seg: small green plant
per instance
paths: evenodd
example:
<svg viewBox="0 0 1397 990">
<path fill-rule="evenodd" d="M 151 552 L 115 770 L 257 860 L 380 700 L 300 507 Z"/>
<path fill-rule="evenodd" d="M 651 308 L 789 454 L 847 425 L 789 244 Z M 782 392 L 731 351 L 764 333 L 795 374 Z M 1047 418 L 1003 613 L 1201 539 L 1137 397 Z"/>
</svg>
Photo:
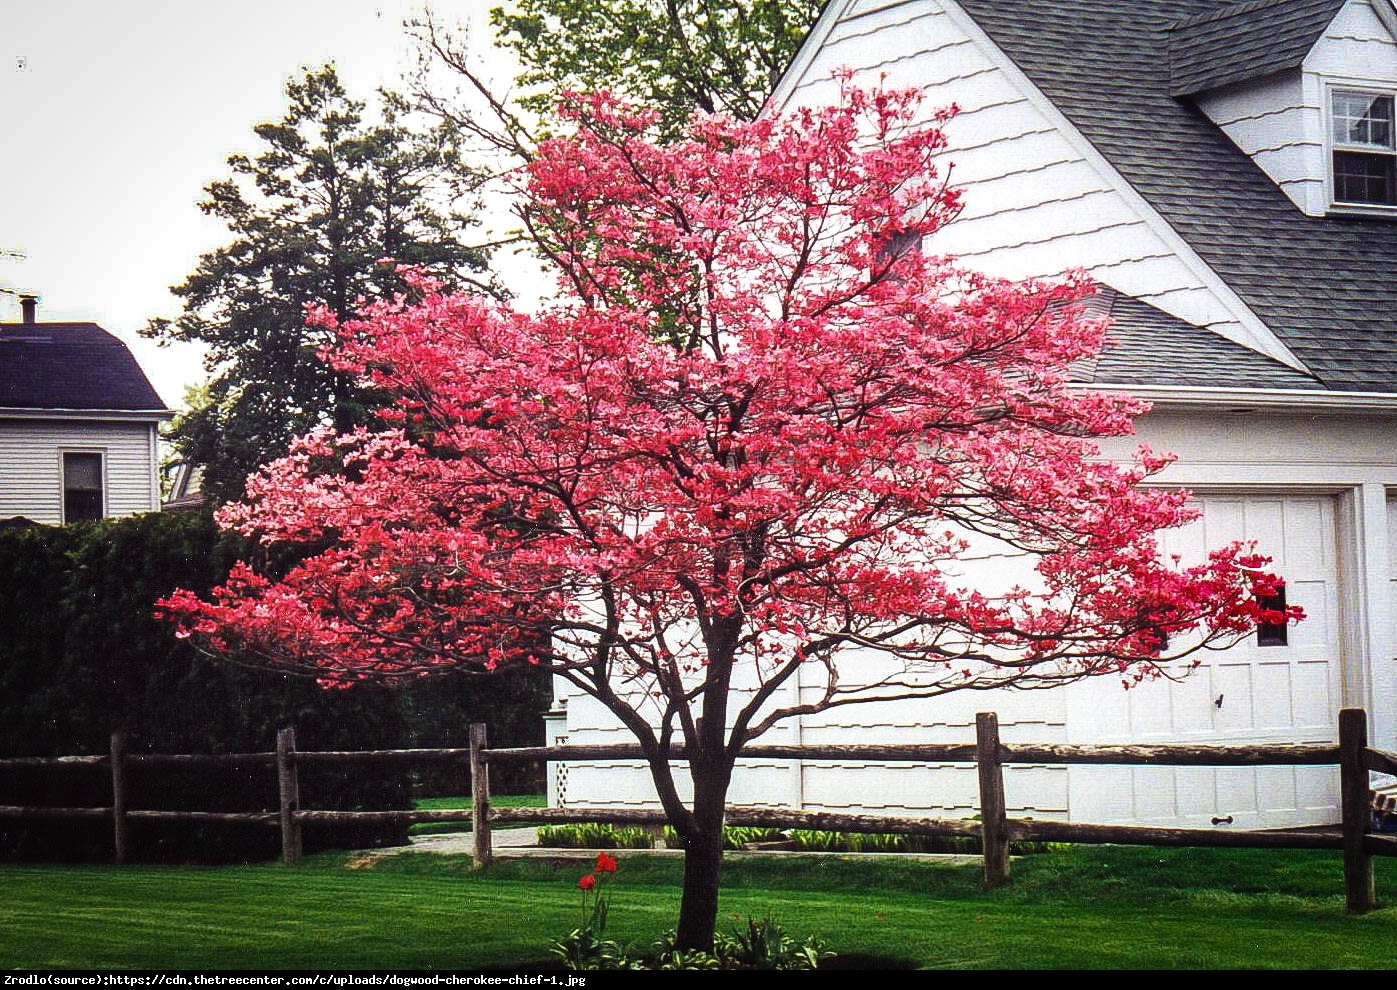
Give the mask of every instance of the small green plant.
<svg viewBox="0 0 1397 990">
<path fill-rule="evenodd" d="M 783 841 L 787 838 L 787 832 L 777 828 L 746 826 L 726 826 L 723 835 L 723 848 L 727 850 L 740 850 L 753 843 Z M 682 848 L 682 841 L 677 833 L 671 826 L 665 825 L 662 830 L 661 837 L 666 847 L 672 849 Z"/>
<path fill-rule="evenodd" d="M 745 930 L 737 929 L 732 936 L 715 935 L 715 951 L 722 967 L 728 969 L 776 970 L 812 970 L 817 968 L 820 961 L 834 956 L 817 936 L 810 936 L 802 942 L 794 941 L 777 922 L 770 918 L 757 919 L 748 917 Z"/>
<path fill-rule="evenodd" d="M 616 860 L 605 852 L 600 852 L 592 871 L 582 876 L 577 885 L 581 893 L 581 924 L 561 940 L 554 940 L 551 945 L 552 953 L 561 958 L 572 970 L 611 970 L 627 968 L 629 960 L 617 942 L 604 938 L 610 900 L 603 893 L 604 884 L 616 871 Z"/>
<path fill-rule="evenodd" d="M 715 934 L 715 954 L 678 948 L 676 933 L 672 930 L 653 943 L 649 953 L 636 956 L 605 935 L 610 902 L 604 888 L 617 871 L 617 860 L 605 851 L 598 854 L 594 867 L 577 881 L 581 902 L 580 925 L 561 939 L 552 940 L 549 950 L 573 970 L 705 970 L 728 969 L 789 970 L 816 969 L 821 959 L 833 956 L 814 935 L 799 943 L 791 939 L 782 927 L 770 919 L 747 918 L 746 930 L 738 929 L 730 936 Z"/>
<path fill-rule="evenodd" d="M 654 837 L 639 826 L 619 827 L 602 823 L 581 823 L 553 826 L 538 826 L 538 844 L 543 847 L 554 848 L 610 849 L 648 849 L 654 846 Z"/>
<path fill-rule="evenodd" d="M 715 970 L 721 968 L 721 963 L 717 956 L 695 950 L 680 950 L 676 944 L 676 931 L 670 930 L 652 944 L 652 951 L 647 957 L 648 968 L 659 970 Z"/>
</svg>

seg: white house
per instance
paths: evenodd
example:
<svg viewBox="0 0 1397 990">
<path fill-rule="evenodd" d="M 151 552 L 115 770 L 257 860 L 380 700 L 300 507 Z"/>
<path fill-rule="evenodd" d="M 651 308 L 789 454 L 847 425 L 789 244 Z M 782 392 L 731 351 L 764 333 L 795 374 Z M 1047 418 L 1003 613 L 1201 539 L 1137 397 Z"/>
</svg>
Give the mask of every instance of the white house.
<svg viewBox="0 0 1397 990">
<path fill-rule="evenodd" d="M 23 322 L 0 324 L 0 520 L 20 516 L 39 523 L 58 524 L 160 509 L 157 446 L 158 424 L 171 416 L 124 343 L 94 323 L 37 323 L 34 297 L 22 297 Z"/>
<path fill-rule="evenodd" d="M 1180 456 L 1160 481 L 1193 490 L 1204 517 L 1167 541 L 1186 557 L 1239 537 L 1258 540 L 1309 619 L 1278 634 L 1272 629 L 1209 659 L 1192 677 L 1128 691 L 1103 679 L 1062 690 L 853 707 L 805 719 L 765 738 L 768 742 L 970 741 L 975 710 L 996 709 L 1008 741 L 1333 741 L 1340 705 L 1367 707 L 1377 746 L 1397 745 L 1397 119 L 1397 11 L 1384 0 L 831 0 L 770 101 L 776 109 L 831 102 L 836 68 L 926 92 L 926 110 L 956 102 L 962 110 L 947 126 L 953 181 L 965 189 L 966 211 L 925 246 L 994 274 L 1020 278 L 1086 268 L 1104 288 L 1093 304 L 1112 315 L 1114 343 L 1082 375 L 1082 387 L 1127 391 L 1154 402 L 1135 439 Z M 1337 774 L 1326 768 L 1207 769 L 1038 767 L 1012 770 L 1006 782 L 1011 813 L 1046 818 L 1246 827 L 1337 820 Z M 747 766 L 733 787 L 734 802 L 898 814 L 965 815 L 976 805 L 973 769 L 772 764 Z M 557 799 L 572 805 L 653 802 L 642 771 L 575 763 L 553 775 Z M 621 742 L 626 735 L 588 699 L 560 695 L 548 735 L 575 743 Z M 990 575 L 1013 561 L 969 561 Z"/>
</svg>

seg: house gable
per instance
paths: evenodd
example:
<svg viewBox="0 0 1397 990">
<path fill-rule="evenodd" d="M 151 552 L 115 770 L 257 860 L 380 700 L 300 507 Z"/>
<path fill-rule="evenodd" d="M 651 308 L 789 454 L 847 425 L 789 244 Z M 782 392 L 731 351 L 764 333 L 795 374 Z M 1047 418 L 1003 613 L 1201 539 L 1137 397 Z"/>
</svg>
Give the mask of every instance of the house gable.
<svg viewBox="0 0 1397 990">
<path fill-rule="evenodd" d="M 1331 113 L 1335 90 L 1397 94 L 1397 16 L 1388 0 L 1350 0 L 1334 3 L 1268 3 L 1239 5 L 1249 16 L 1212 14 L 1179 22 L 1170 32 L 1173 95 L 1192 101 L 1309 216 L 1322 217 L 1336 209 L 1362 212 L 1367 208 L 1338 205 L 1331 174 L 1333 144 Z M 1210 29 L 1206 42 L 1196 38 L 1199 28 Z M 1181 69 L 1181 45 L 1191 61 Z"/>
<path fill-rule="evenodd" d="M 830 4 L 769 104 L 774 107 L 831 102 L 838 90 L 830 75 L 840 66 L 884 76 L 889 86 L 918 88 L 925 93 L 926 112 L 955 102 L 962 110 L 945 128 L 951 143 L 952 181 L 965 190 L 967 207 L 958 220 L 938 232 L 929 249 L 961 258 L 969 266 L 1009 278 L 1052 277 L 1071 267 L 1086 267 L 1099 281 L 1193 325 L 1303 372 L 1303 363 L 1272 332 L 997 45 L 952 0 L 837 0 Z"/>
<path fill-rule="evenodd" d="M 1163 6 L 1150 0 L 960 0 L 960 5 L 1137 192 L 1301 362 L 1331 390 L 1397 392 L 1397 279 L 1397 221 L 1345 214 L 1307 217 L 1252 159 L 1197 107 L 1170 94 L 1166 37 L 1180 18 L 1224 7 L 1216 0 L 1191 0 Z M 1186 314 L 1160 306 L 1197 325 Z"/>
<path fill-rule="evenodd" d="M 52 525 L 70 521 L 74 470 L 84 466 L 87 475 L 81 483 L 90 498 L 95 491 L 100 501 L 86 511 L 113 517 L 159 509 L 157 428 L 170 414 L 124 343 L 94 323 L 0 323 L 0 519 L 17 516 Z"/>
</svg>

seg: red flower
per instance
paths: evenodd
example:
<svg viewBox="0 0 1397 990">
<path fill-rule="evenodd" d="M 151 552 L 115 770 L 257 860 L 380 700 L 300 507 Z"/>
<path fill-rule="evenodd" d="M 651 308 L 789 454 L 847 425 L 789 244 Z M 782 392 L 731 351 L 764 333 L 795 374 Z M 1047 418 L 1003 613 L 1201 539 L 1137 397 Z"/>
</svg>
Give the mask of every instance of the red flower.
<svg viewBox="0 0 1397 990">
<path fill-rule="evenodd" d="M 603 851 L 598 854 L 594 870 L 598 873 L 615 873 L 617 866 L 617 862 L 614 857 Z"/>
<path fill-rule="evenodd" d="M 584 891 L 592 889 L 596 883 L 596 876 L 589 873 L 581 877 L 578 883 L 579 888 Z"/>
</svg>

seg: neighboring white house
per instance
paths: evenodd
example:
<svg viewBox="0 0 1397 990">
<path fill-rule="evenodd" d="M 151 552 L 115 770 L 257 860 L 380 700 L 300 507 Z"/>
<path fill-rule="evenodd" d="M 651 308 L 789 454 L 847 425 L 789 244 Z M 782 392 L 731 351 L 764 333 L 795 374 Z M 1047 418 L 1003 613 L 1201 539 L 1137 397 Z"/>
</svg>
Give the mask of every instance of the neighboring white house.
<svg viewBox="0 0 1397 990">
<path fill-rule="evenodd" d="M 161 421 L 171 416 L 124 343 L 94 323 L 36 323 L 34 297 L 22 298 L 23 322 L 0 324 L 0 520 L 19 517 L 50 525 L 158 510 L 160 505 L 156 432 Z"/>
<path fill-rule="evenodd" d="M 1019 278 L 1087 268 L 1104 288 L 1094 303 L 1114 318 L 1113 343 L 1082 375 L 1083 387 L 1131 392 L 1155 403 L 1134 440 L 1180 455 L 1160 480 L 1194 490 L 1204 517 L 1166 542 L 1186 558 L 1233 539 L 1257 539 L 1310 618 L 1282 633 L 1254 636 L 1179 683 L 1159 682 L 1131 691 L 1103 679 L 1059 691 L 955 697 L 916 704 L 858 706 L 800 720 L 764 742 L 970 741 L 975 710 L 997 709 L 1008 741 L 1333 741 L 1341 704 L 1368 708 L 1377 746 L 1397 745 L 1397 102 L 1397 16 L 1389 0 L 831 0 L 770 102 L 777 109 L 830 102 L 837 67 L 926 92 L 926 110 L 956 102 L 962 110 L 947 126 L 953 181 L 965 189 L 966 211 L 924 247 L 997 275 Z M 1337 775 L 1328 768 L 1211 769 L 1042 767 L 1012 770 L 1006 785 L 1011 810 L 1030 816 L 1244 827 L 1337 820 Z M 744 768 L 734 784 L 733 802 L 890 813 L 969 814 L 976 804 L 975 774 L 970 769 L 773 763 Z M 653 802 L 643 771 L 576 763 L 553 774 L 554 797 L 573 805 Z M 626 733 L 592 701 L 560 693 L 548 737 L 580 744 L 623 741 Z M 1002 558 L 966 562 L 990 578 L 1015 564 Z"/>
</svg>

